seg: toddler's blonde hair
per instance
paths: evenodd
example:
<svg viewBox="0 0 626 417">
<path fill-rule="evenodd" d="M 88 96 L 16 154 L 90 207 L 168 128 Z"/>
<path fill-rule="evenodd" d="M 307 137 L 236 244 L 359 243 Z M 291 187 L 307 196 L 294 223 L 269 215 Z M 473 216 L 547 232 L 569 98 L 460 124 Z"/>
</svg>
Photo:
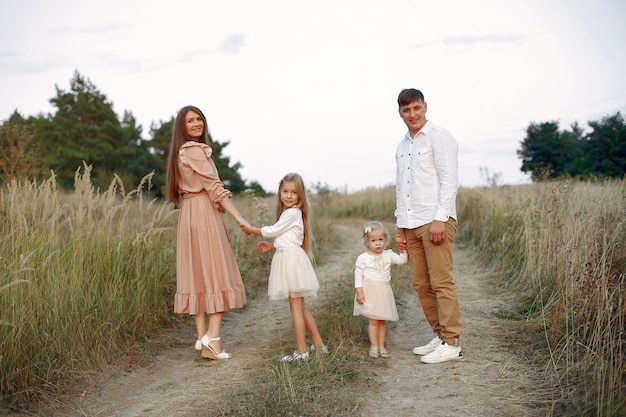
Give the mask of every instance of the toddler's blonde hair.
<svg viewBox="0 0 626 417">
<path fill-rule="evenodd" d="M 384 233 L 385 237 L 385 247 L 390 238 L 387 230 L 381 222 L 375 221 L 370 221 L 365 224 L 363 228 L 363 234 L 362 236 L 365 247 L 369 249 L 368 243 L 369 235 L 374 231 L 380 230 Z"/>
</svg>

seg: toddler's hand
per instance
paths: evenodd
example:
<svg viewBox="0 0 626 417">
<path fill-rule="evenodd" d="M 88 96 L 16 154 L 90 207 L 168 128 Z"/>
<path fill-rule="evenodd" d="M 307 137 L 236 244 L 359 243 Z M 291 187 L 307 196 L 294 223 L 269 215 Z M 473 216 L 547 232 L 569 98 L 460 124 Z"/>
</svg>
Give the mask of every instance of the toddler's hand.
<svg viewBox="0 0 626 417">
<path fill-rule="evenodd" d="M 365 300 L 364 294 L 362 288 L 360 288 L 360 287 L 356 289 L 356 300 L 358 304 L 364 304 Z"/>
<path fill-rule="evenodd" d="M 362 295 L 357 294 L 356 299 L 357 303 L 363 305 L 365 301 L 365 297 L 361 294 Z"/>
</svg>

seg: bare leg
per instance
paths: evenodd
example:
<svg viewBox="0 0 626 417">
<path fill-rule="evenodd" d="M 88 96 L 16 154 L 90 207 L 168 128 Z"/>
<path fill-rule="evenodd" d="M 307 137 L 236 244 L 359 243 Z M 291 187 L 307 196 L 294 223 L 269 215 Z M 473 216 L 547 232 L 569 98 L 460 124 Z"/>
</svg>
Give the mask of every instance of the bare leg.
<svg viewBox="0 0 626 417">
<path fill-rule="evenodd" d="M 221 325 L 222 319 L 225 313 L 221 312 L 216 313 L 209 314 L 209 319 L 208 330 L 205 334 L 210 338 L 215 338 L 220 337 Z M 217 353 L 222 352 L 222 345 L 221 340 L 210 342 L 210 345 Z"/>
<path fill-rule="evenodd" d="M 306 338 L 305 332 L 306 328 L 305 319 L 303 311 L 305 311 L 304 306 L 304 298 L 300 297 L 292 298 L 294 297 L 289 297 L 290 308 L 294 329 L 297 347 L 297 352 L 301 354 L 307 351 Z"/>
<path fill-rule="evenodd" d="M 385 321 L 383 320 L 377 320 L 377 330 L 378 344 L 380 349 L 383 349 L 385 346 L 386 330 L 385 325 Z"/>
<path fill-rule="evenodd" d="M 306 308 L 304 300 L 302 304 L 303 314 L 306 329 L 311 337 L 313 344 L 316 348 L 320 348 L 324 345 L 315 320 L 311 314 Z"/>
<path fill-rule="evenodd" d="M 377 349 L 380 347 L 379 342 L 379 337 L 378 333 L 379 329 L 379 320 L 373 319 L 368 319 L 368 336 L 370 340 L 370 347 L 373 348 Z"/>
<path fill-rule="evenodd" d="M 197 340 L 200 340 L 207 331 L 206 322 L 206 317 L 204 311 L 203 313 L 199 313 L 193 316 L 196 327 L 197 333 Z"/>
</svg>

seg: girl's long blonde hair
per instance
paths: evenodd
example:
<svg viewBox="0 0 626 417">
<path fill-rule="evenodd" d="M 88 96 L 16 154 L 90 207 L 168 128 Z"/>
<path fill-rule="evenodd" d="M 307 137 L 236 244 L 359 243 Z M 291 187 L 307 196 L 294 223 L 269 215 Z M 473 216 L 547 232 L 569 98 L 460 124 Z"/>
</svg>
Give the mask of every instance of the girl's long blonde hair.
<svg viewBox="0 0 626 417">
<path fill-rule="evenodd" d="M 280 197 L 281 190 L 285 182 L 290 182 L 295 184 L 298 197 L 298 203 L 294 206 L 301 209 L 304 228 L 304 237 L 301 246 L 311 260 L 313 260 L 312 245 L 312 241 L 313 239 L 310 227 L 310 209 L 308 203 L 305 185 L 301 176 L 296 173 L 287 173 L 281 180 L 279 184 L 277 197 L 278 200 L 276 212 L 276 220 L 278 220 L 283 211 L 285 211 L 288 207 L 283 204 Z"/>
</svg>

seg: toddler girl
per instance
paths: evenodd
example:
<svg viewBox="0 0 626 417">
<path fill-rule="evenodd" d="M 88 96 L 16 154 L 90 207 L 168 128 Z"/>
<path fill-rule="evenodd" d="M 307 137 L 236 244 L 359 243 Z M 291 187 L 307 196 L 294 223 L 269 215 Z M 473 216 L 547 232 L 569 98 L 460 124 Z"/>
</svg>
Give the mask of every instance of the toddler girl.
<svg viewBox="0 0 626 417">
<path fill-rule="evenodd" d="M 369 357 L 381 357 L 386 358 L 390 356 L 385 346 L 385 320 L 398 320 L 398 314 L 392 289 L 390 285 L 390 274 L 391 264 L 406 264 L 408 255 L 404 251 L 399 254 L 385 248 L 389 240 L 388 232 L 380 222 L 368 222 L 364 227 L 363 238 L 367 251 L 358 256 L 355 267 L 355 299 L 353 315 L 363 315 L 369 319 L 368 328 L 368 334 L 370 341 Z"/>
</svg>

